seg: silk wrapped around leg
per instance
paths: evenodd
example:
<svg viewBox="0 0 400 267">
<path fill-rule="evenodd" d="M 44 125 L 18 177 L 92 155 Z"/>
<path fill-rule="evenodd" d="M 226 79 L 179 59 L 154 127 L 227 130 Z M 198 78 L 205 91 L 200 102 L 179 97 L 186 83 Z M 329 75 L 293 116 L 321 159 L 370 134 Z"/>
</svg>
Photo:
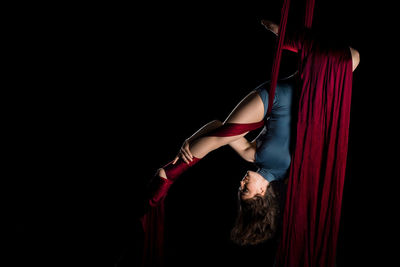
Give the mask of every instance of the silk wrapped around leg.
<svg viewBox="0 0 400 267">
<path fill-rule="evenodd" d="M 188 164 L 179 159 L 176 164 L 169 163 L 163 167 L 166 173 L 167 179 L 157 176 L 156 176 L 150 181 L 147 192 L 146 209 L 146 213 L 142 216 L 141 221 L 144 233 L 144 242 L 142 263 L 142 267 L 162 267 L 164 264 L 164 219 L 165 215 L 164 208 L 164 201 L 172 184 L 186 171 L 201 160 L 198 158 L 194 157 L 192 162 Z M 222 137 L 239 135 L 259 128 L 264 125 L 264 120 L 256 123 L 236 124 L 238 123 L 227 123 L 207 134 L 207 136 L 215 136 Z"/>
</svg>

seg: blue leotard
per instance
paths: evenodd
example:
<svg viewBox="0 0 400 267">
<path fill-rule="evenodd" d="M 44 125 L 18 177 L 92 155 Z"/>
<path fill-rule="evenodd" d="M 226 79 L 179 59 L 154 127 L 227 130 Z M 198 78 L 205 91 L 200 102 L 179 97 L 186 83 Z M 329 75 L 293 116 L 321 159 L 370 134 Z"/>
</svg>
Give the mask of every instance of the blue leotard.
<svg viewBox="0 0 400 267">
<path fill-rule="evenodd" d="M 270 182 L 274 180 L 284 179 L 287 175 L 291 160 L 290 147 L 291 120 L 292 114 L 292 103 L 294 83 L 293 77 L 278 81 L 277 85 L 272 109 L 270 118 L 266 120 L 266 124 L 256 140 L 255 164 L 259 168 L 257 172 Z M 264 119 L 268 108 L 268 98 L 269 82 L 265 82 L 255 89 L 259 94 L 264 104 Z"/>
</svg>

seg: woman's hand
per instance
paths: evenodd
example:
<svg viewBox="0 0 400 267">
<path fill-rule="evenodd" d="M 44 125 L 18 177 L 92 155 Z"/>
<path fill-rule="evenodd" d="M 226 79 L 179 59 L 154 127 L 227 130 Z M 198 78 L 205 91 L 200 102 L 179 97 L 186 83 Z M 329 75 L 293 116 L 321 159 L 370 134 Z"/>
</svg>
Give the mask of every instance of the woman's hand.
<svg viewBox="0 0 400 267">
<path fill-rule="evenodd" d="M 193 156 L 191 152 L 190 151 L 190 144 L 188 140 L 185 140 L 177 155 L 172 163 L 173 164 L 175 164 L 178 160 L 180 157 L 184 162 L 188 163 L 192 161 L 193 160 Z"/>
<path fill-rule="evenodd" d="M 265 19 L 261 20 L 261 24 L 267 29 L 276 35 L 278 35 L 279 29 L 279 25 L 278 25 L 275 23 L 271 21 L 267 20 L 263 20 Z"/>
</svg>

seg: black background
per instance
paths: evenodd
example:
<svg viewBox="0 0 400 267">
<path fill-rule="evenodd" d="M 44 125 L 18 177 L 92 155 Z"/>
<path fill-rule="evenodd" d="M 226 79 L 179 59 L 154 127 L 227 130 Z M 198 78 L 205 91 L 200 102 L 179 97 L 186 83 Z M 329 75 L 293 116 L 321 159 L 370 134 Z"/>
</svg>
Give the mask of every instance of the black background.
<svg viewBox="0 0 400 267">
<path fill-rule="evenodd" d="M 139 222 L 140 202 L 146 182 L 158 168 L 174 157 L 183 141 L 201 126 L 214 119 L 224 120 L 237 103 L 252 89 L 269 78 L 275 38 L 260 25 L 261 17 L 279 22 L 280 2 L 220 3 L 193 1 L 188 3 L 151 2 L 125 5 L 113 4 L 20 5 L 7 9 L 11 15 L 6 21 L 8 57 L 4 74 L 7 81 L 4 107 L 7 154 L 5 163 L 4 216 L 12 225 L 4 229 L 11 238 L 8 243 L 7 266 L 24 266 L 35 264 L 54 266 L 135 266 L 140 258 L 141 234 Z M 386 245 L 386 238 L 396 239 L 393 225 L 395 194 L 391 192 L 396 176 L 389 168 L 395 165 L 389 153 L 394 144 L 396 75 L 391 73 L 395 47 L 386 37 L 396 31 L 386 5 L 371 5 L 365 1 L 341 1 L 318 2 L 315 12 L 314 26 L 340 35 L 361 53 L 361 62 L 354 74 L 348 164 L 339 241 L 337 266 L 360 266 L 372 262 L 386 267 L 393 252 Z M 239 248 L 229 242 L 229 233 L 236 211 L 236 191 L 238 183 L 248 166 L 228 147 L 212 153 L 184 175 L 171 189 L 167 202 L 167 246 L 169 266 L 224 265 L 236 266 L 261 264 L 269 267 L 274 251 L 271 244 L 250 248 Z M 281 75 L 293 71 L 294 56 L 285 51 Z M 302 8 L 293 3 L 295 12 Z M 291 23 L 298 23 L 294 14 Z"/>
</svg>

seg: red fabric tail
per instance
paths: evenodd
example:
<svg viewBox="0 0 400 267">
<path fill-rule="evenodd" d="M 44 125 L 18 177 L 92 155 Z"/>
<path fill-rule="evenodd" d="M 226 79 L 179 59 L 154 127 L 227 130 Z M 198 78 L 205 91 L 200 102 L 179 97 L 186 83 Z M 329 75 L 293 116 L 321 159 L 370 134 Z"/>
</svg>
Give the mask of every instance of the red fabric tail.
<svg viewBox="0 0 400 267">
<path fill-rule="evenodd" d="M 171 185 L 172 185 L 173 181 L 163 178 L 159 176 L 155 176 L 151 182 L 150 181 L 148 192 L 149 190 L 149 204 L 152 208 L 153 207 L 157 206 L 166 196 Z"/>
<path fill-rule="evenodd" d="M 144 241 L 142 261 L 142 267 L 162 267 L 164 264 L 164 251 L 163 247 L 164 241 L 164 201 L 162 200 L 155 205 L 150 207 L 145 215 L 141 219 L 141 221 L 144 233 Z"/>
<path fill-rule="evenodd" d="M 192 162 L 188 164 L 181 160 L 177 160 L 176 164 L 169 163 L 163 167 L 167 175 L 168 179 L 157 176 L 153 178 L 149 185 L 148 192 L 148 211 L 141 219 L 141 221 L 144 233 L 144 242 L 142 262 L 142 267 L 161 267 L 164 263 L 164 210 L 164 201 L 169 189 L 173 183 L 181 175 L 189 168 L 196 164 L 201 159 L 194 157 Z"/>
</svg>

